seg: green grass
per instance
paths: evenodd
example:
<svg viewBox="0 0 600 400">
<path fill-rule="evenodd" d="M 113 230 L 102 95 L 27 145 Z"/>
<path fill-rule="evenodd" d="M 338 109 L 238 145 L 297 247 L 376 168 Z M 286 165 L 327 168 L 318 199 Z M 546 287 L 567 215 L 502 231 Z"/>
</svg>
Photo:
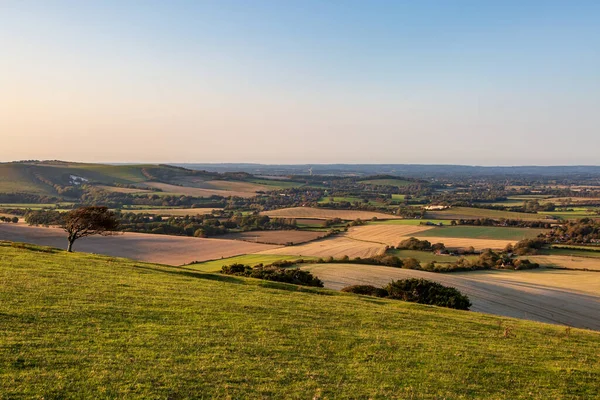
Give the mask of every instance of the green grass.
<svg viewBox="0 0 600 400">
<path fill-rule="evenodd" d="M 265 265 L 278 261 L 283 261 L 296 260 L 300 258 L 298 256 L 282 255 L 249 254 L 247 255 L 235 256 L 221 259 L 192 264 L 188 265 L 188 268 L 195 270 L 206 272 L 219 272 L 222 266 L 237 263 L 253 266 L 257 265 L 261 263 Z M 312 259 L 316 259 L 316 257 L 300 257 L 305 260 Z"/>
<path fill-rule="evenodd" d="M 445 226 L 425 231 L 419 233 L 419 236 L 428 237 L 448 237 L 482 239 L 511 240 L 519 240 L 527 238 L 535 238 L 541 233 L 547 232 L 543 229 L 523 228 L 502 227 L 484 226 Z"/>
<path fill-rule="evenodd" d="M 418 260 L 422 263 L 434 262 L 439 263 L 450 263 L 458 261 L 462 256 L 437 255 L 431 252 L 412 250 L 388 250 L 387 254 L 396 256 L 402 258 L 414 258 Z M 469 255 L 464 257 L 470 260 L 478 259 L 478 255 Z"/>
<path fill-rule="evenodd" d="M 441 223 L 449 227 L 450 223 L 450 220 L 430 219 L 398 219 L 396 220 L 387 220 L 368 222 L 371 224 L 397 225 L 418 225 L 425 224 L 429 222 L 436 224 Z"/>
<path fill-rule="evenodd" d="M 333 199 L 334 202 L 346 202 L 355 203 L 353 202 L 363 203 L 363 202 L 362 198 L 358 197 L 353 197 L 345 196 L 347 197 L 334 196 Z M 323 204 L 330 203 L 331 201 L 331 196 L 327 196 L 322 198 L 317 202 Z"/>
<path fill-rule="evenodd" d="M 34 170 L 25 164 L 19 163 L 0 163 L 0 193 L 25 193 L 41 195 L 50 195 L 54 193 L 54 191 L 52 187 L 43 183 L 34 177 Z"/>
<path fill-rule="evenodd" d="M 538 220 L 545 220 L 546 215 L 540 214 L 524 213 L 505 211 L 468 207 L 453 207 L 449 209 L 440 211 L 428 211 L 426 215 L 430 218 L 435 219 L 468 219 L 487 218 L 498 219 L 502 218 L 509 219 Z"/>
<path fill-rule="evenodd" d="M 568 219 L 596 218 L 600 218 L 600 215 L 587 211 L 587 209 L 579 209 L 572 211 L 565 211 L 543 212 L 539 212 L 539 214 L 551 216 L 555 218 Z"/>
<path fill-rule="evenodd" d="M 391 179 L 379 179 L 367 180 L 359 181 L 359 183 L 371 185 L 383 185 L 401 187 L 407 186 L 415 183 L 410 181 L 399 179 L 393 179 L 389 178 Z"/>
<path fill-rule="evenodd" d="M 0 204 L 0 208 L 4 208 L 25 209 L 33 209 L 52 208 L 56 208 L 56 203 L 47 204 L 33 203 L 2 203 L 4 204 Z"/>
<path fill-rule="evenodd" d="M 600 373 L 599 333 L 574 328 L 567 337 L 564 327 L 394 301 L 262 281 L 217 275 L 93 255 L 43 252 L 38 246 L 20 249 L 0 245 L 0 391 L 2 398 L 137 398 L 291 398 L 449 398 L 527 399 L 598 398 Z M 512 336 L 503 338 L 503 325 L 512 327 Z"/>
<path fill-rule="evenodd" d="M 304 186 L 303 182 L 290 181 L 286 180 L 266 179 L 260 179 L 249 179 L 248 182 L 269 186 L 273 186 L 273 189 L 279 189 L 294 188 Z"/>
<path fill-rule="evenodd" d="M 392 200 L 404 201 L 406 196 L 407 195 L 399 194 L 392 194 Z"/>
</svg>

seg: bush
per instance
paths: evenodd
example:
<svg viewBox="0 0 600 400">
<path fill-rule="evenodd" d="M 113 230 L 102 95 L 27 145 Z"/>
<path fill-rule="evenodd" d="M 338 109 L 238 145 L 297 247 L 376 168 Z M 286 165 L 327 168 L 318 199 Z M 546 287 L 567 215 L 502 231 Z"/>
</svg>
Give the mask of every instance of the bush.
<svg viewBox="0 0 600 400">
<path fill-rule="evenodd" d="M 341 290 L 342 292 L 373 296 L 378 297 L 387 297 L 388 293 L 385 289 L 376 287 L 371 285 L 354 285 L 345 287 Z"/>
<path fill-rule="evenodd" d="M 429 251 L 433 248 L 430 242 L 426 240 L 421 240 L 411 237 L 402 241 L 397 247 L 399 249 L 416 250 L 425 251 Z M 437 244 L 438 246 L 441 244 Z"/>
<path fill-rule="evenodd" d="M 283 268 L 276 265 L 270 265 L 266 266 L 258 265 L 253 268 L 249 266 L 241 264 L 233 264 L 221 267 L 221 273 L 231 275 L 248 277 L 273 281 L 307 286 L 320 287 L 324 286 L 321 280 L 313 276 L 310 272 L 301 270 L 296 268 Z M 290 262 L 282 261 L 278 265 L 294 265 Z"/>
<path fill-rule="evenodd" d="M 518 259 L 513 262 L 514 269 L 517 270 L 530 269 L 534 269 L 539 268 L 539 264 L 537 263 L 533 263 L 527 259 Z"/>
<path fill-rule="evenodd" d="M 411 278 L 397 281 L 393 281 L 384 288 L 388 293 L 390 298 L 406 301 L 464 310 L 468 310 L 471 304 L 467 296 L 462 294 L 456 289 L 444 286 L 435 282 L 422 279 Z"/>
</svg>

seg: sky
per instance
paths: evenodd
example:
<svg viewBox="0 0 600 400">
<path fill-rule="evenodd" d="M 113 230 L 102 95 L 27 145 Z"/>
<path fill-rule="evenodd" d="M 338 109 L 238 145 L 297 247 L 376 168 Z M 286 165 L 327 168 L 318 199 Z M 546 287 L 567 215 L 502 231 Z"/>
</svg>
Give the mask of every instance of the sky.
<svg viewBox="0 0 600 400">
<path fill-rule="evenodd" d="M 500 165 L 600 165 L 600 1 L 508 0 L 330 1 L 256 0 L 181 1 L 123 0 L 111 1 L 0 0 L 0 135 L 4 147 L 0 160 L 51 159 L 97 162 L 153 162 L 364 163 Z"/>
</svg>

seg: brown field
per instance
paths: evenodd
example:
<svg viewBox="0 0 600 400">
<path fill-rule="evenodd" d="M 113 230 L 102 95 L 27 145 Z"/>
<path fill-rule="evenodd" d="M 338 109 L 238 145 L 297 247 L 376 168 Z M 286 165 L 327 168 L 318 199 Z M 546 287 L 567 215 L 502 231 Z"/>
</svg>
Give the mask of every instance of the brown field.
<svg viewBox="0 0 600 400">
<path fill-rule="evenodd" d="M 389 225 L 378 224 L 374 225 L 368 225 L 352 227 L 348 230 L 347 236 L 353 239 L 380 243 L 392 246 L 398 245 L 405 237 L 416 236 L 421 232 L 432 229 L 432 227 L 416 225 Z"/>
<path fill-rule="evenodd" d="M 351 258 L 360 257 L 368 257 L 383 254 L 385 250 L 385 246 L 381 244 L 354 240 L 340 235 L 299 245 L 261 251 L 260 254 L 292 255 L 297 256 L 332 257 L 339 258 L 346 256 Z"/>
<path fill-rule="evenodd" d="M 471 246 L 473 246 L 475 250 L 490 249 L 504 249 L 509 244 L 513 244 L 517 242 L 516 240 L 507 240 L 485 239 L 461 238 L 439 237 L 427 237 L 425 236 L 421 237 L 417 234 L 412 236 L 422 240 L 427 240 L 431 243 L 443 243 L 447 248 L 456 249 L 465 249 Z M 403 240 L 407 239 L 411 236 L 409 236 L 398 238 L 398 243 Z"/>
<path fill-rule="evenodd" d="M 97 236 L 79 239 L 74 245 L 75 251 L 103 254 L 118 257 L 124 257 L 142 261 L 172 265 L 180 265 L 197 261 L 204 261 L 278 248 L 272 245 L 245 242 L 237 240 L 211 239 L 150 234 L 130 233 L 125 233 L 114 236 L 101 237 Z M 66 234 L 59 228 L 32 227 L 24 224 L 0 224 L 0 240 L 29 243 L 46 246 L 65 248 L 66 244 Z"/>
<path fill-rule="evenodd" d="M 572 256 L 554 255 L 539 255 L 537 256 L 528 256 L 524 257 L 543 266 L 558 268 L 563 268 L 579 270 L 583 270 L 600 271 L 600 258 L 592 258 Z M 600 274 L 596 279 L 600 282 Z"/>
<path fill-rule="evenodd" d="M 324 236 L 326 232 L 312 231 L 286 230 L 279 230 L 277 231 L 258 231 L 235 233 L 228 234 L 220 236 L 220 238 L 227 239 L 248 241 L 249 242 L 283 245 L 287 245 L 288 243 L 297 244 L 308 242 L 318 239 Z"/>
<path fill-rule="evenodd" d="M 214 210 L 219 210 L 219 208 L 167 208 L 165 209 L 138 209 L 134 210 L 124 209 L 121 211 L 125 212 L 129 212 L 137 214 L 141 214 L 145 213 L 149 214 L 165 216 L 184 216 L 188 215 L 193 216 L 200 214 L 200 215 L 209 214 Z"/>
<path fill-rule="evenodd" d="M 465 273 L 453 273 L 443 274 L 378 266 L 347 264 L 311 264 L 301 267 L 311 272 L 324 281 L 326 287 L 338 290 L 346 286 L 357 284 L 385 285 L 391 281 L 413 277 L 429 279 L 455 288 L 468 295 L 473 305 L 470 309 L 474 311 L 557 324 L 562 324 L 582 328 L 600 330 L 600 280 L 597 272 L 554 270 L 544 269 L 533 271 L 480 271 Z"/>
<path fill-rule="evenodd" d="M 175 185 L 157 182 L 144 182 L 140 186 L 151 187 L 161 189 L 164 193 L 168 193 L 198 197 L 208 197 L 215 195 L 227 197 L 229 196 L 248 197 L 252 197 L 257 194 L 253 191 L 225 190 L 219 189 L 182 186 Z"/>
<path fill-rule="evenodd" d="M 267 211 L 260 213 L 270 217 L 293 218 L 318 219 L 328 219 L 339 218 L 345 220 L 357 220 L 355 219 L 369 220 L 373 218 L 382 219 L 401 219 L 403 218 L 393 215 L 368 211 L 346 210 L 337 210 L 321 208 L 301 207 L 292 207 L 294 208 L 289 208 Z"/>
</svg>

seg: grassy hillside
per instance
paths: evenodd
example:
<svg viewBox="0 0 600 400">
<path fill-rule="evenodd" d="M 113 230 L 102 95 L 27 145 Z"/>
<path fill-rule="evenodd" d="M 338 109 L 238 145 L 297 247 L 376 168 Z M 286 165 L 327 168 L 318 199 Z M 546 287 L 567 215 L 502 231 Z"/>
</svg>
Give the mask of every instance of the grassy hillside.
<svg viewBox="0 0 600 400">
<path fill-rule="evenodd" d="M 29 163 L 10 163 L 0 164 L 0 193 L 56 194 L 53 185 L 67 186 L 72 185 L 72 176 L 84 178 L 90 183 L 111 185 L 118 184 L 133 184 L 155 179 L 171 179 L 188 174 L 183 170 L 173 167 L 153 165 L 124 165 L 116 166 L 112 165 L 57 162 L 33 162 Z"/>
<path fill-rule="evenodd" d="M 49 195 L 54 193 L 53 188 L 36 179 L 31 168 L 27 165 L 23 164 L 6 163 L 4 164 L 0 164 L 0 193 L 29 193 L 39 195 Z"/>
<path fill-rule="evenodd" d="M 339 293 L 191 271 L 106 257 L 50 251 L 38 247 L 16 248 L 4 243 L 0 249 L 0 398 L 270 398 L 594 398 L 599 395 L 600 363 L 600 335 L 595 332 L 573 329 L 568 337 L 563 327 Z M 509 338 L 502 335 L 506 326 L 513 327 Z"/>
</svg>

